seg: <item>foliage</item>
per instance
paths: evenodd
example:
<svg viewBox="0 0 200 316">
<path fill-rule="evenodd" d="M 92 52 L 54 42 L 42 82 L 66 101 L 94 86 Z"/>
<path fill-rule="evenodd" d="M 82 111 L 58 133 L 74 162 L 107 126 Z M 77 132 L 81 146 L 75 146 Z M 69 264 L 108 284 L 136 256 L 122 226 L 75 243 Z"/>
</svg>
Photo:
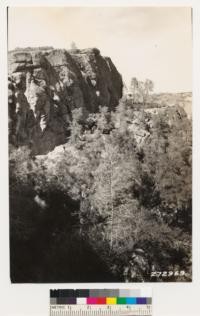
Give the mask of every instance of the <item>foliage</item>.
<svg viewBox="0 0 200 316">
<path fill-rule="evenodd" d="M 140 100 L 143 104 L 143 105 L 147 103 L 149 98 L 149 94 L 153 91 L 154 87 L 153 81 L 149 79 L 147 79 L 143 82 L 144 81 L 138 81 L 138 79 L 134 77 L 134 78 L 131 79 L 130 90 L 132 92 L 133 96 L 133 103 L 140 102 Z"/>
<path fill-rule="evenodd" d="M 188 274 L 183 280 L 190 279 L 191 233 L 191 124 L 179 107 L 161 110 L 156 115 L 143 111 L 134 111 L 129 104 L 122 100 L 115 112 L 110 112 L 104 107 L 100 108 L 99 113 L 86 115 L 79 109 L 74 110 L 71 126 L 71 135 L 68 143 L 62 146 L 62 150 L 50 153 L 46 156 L 32 157 L 30 150 L 26 148 L 12 149 L 10 156 L 10 193 L 13 199 L 11 206 L 13 240 L 25 240 L 25 245 L 31 245 L 36 235 L 46 227 L 43 245 L 49 244 L 50 252 L 45 260 L 51 256 L 55 259 L 52 251 L 57 251 L 59 259 L 64 251 L 64 258 L 71 257 L 71 252 L 74 247 L 82 261 L 85 253 L 92 250 L 93 266 L 99 267 L 98 262 L 103 261 L 104 271 L 110 271 L 104 276 L 105 280 L 132 281 L 151 281 L 151 272 L 153 268 L 159 271 L 175 269 L 184 269 Z M 65 249 L 57 247 L 60 240 L 64 240 Z M 84 250 L 80 250 L 79 243 L 84 245 Z M 98 279 L 95 271 L 93 281 Z M 45 275 L 47 280 L 49 276 L 48 271 Z M 71 278 L 67 274 L 66 281 Z M 54 276 L 58 279 L 64 276 Z"/>
<path fill-rule="evenodd" d="M 70 45 L 71 50 L 77 50 L 77 46 L 75 42 L 73 40 Z"/>
</svg>

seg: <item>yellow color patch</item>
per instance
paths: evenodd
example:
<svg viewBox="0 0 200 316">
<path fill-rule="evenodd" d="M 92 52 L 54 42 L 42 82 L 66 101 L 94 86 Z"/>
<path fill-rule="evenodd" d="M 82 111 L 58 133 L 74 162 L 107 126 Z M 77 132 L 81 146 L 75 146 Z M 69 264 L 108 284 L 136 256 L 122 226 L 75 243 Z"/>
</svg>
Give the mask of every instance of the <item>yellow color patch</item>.
<svg viewBox="0 0 200 316">
<path fill-rule="evenodd" d="M 106 300 L 106 304 L 110 305 L 114 305 L 117 304 L 117 299 L 113 297 L 107 297 Z"/>
</svg>

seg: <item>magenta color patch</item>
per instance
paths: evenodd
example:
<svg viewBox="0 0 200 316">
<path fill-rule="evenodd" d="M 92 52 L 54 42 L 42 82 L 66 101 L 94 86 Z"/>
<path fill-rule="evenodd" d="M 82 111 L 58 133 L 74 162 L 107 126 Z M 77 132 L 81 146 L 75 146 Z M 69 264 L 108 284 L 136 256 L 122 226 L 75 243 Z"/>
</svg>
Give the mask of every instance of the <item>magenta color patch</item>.
<svg viewBox="0 0 200 316">
<path fill-rule="evenodd" d="M 97 304 L 97 298 L 89 297 L 87 299 L 87 304 Z"/>
</svg>

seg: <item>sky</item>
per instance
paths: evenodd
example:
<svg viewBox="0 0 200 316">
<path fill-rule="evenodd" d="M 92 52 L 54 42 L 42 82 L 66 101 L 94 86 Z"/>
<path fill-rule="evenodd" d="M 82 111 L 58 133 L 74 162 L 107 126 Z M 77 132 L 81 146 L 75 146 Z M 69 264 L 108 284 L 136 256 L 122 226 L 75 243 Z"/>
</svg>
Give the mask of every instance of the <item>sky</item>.
<svg viewBox="0 0 200 316">
<path fill-rule="evenodd" d="M 126 85 L 129 86 L 131 78 L 135 76 L 139 80 L 144 80 L 147 78 L 153 80 L 155 87 L 155 92 L 173 92 L 192 91 L 192 38 L 191 9 L 186 7 L 14 7 L 9 8 L 8 19 L 8 46 L 10 51 L 16 47 L 39 46 L 52 46 L 56 48 L 62 48 L 69 49 L 72 41 L 76 43 L 77 48 L 97 47 L 103 56 L 109 56 L 121 74 Z"/>
</svg>

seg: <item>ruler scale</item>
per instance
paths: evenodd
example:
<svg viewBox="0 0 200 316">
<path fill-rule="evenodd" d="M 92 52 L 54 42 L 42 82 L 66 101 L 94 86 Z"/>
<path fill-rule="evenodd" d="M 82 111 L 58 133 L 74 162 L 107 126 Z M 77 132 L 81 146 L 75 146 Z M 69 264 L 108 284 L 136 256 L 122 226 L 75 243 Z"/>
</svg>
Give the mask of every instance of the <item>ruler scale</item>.
<svg viewBox="0 0 200 316">
<path fill-rule="evenodd" d="M 152 316 L 152 298 L 151 291 L 144 291 L 144 288 L 140 290 L 136 289 L 128 290 L 116 290 L 106 289 L 96 290 L 98 289 L 90 290 L 82 290 L 84 289 L 76 290 L 50 290 L 50 316 Z M 133 295 L 137 294 L 137 296 Z"/>
<path fill-rule="evenodd" d="M 93 305 L 88 308 L 86 306 L 82 305 L 69 307 L 65 305 L 59 305 L 55 306 L 51 305 L 50 308 L 50 315 L 53 316 L 97 316 L 95 315 L 102 316 L 108 316 L 106 315 L 113 316 L 148 316 L 152 315 L 152 310 L 151 305 L 146 305 L 136 306 L 128 308 L 128 306 L 120 307 L 108 306 L 108 307 Z"/>
</svg>

